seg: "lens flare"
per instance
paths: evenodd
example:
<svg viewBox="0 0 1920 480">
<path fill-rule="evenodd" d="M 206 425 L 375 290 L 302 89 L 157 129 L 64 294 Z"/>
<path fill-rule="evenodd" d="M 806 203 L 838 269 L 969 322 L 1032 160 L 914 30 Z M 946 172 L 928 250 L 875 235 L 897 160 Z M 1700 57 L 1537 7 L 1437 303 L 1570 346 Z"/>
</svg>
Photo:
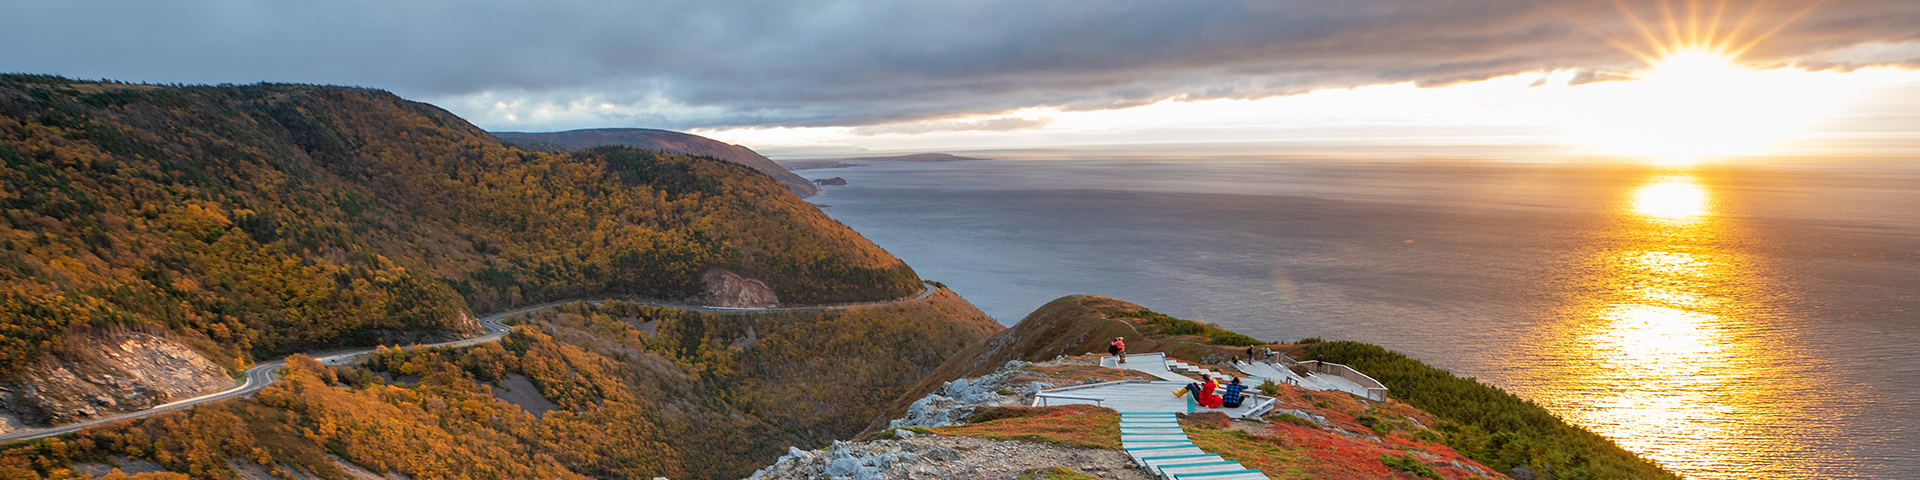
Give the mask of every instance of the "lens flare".
<svg viewBox="0 0 1920 480">
<path fill-rule="evenodd" d="M 1283 304 L 1290 305 L 1295 304 L 1299 299 L 1299 288 L 1290 271 L 1283 265 L 1276 265 L 1273 272 L 1274 284 L 1274 289 L 1276 294 Z"/>
</svg>

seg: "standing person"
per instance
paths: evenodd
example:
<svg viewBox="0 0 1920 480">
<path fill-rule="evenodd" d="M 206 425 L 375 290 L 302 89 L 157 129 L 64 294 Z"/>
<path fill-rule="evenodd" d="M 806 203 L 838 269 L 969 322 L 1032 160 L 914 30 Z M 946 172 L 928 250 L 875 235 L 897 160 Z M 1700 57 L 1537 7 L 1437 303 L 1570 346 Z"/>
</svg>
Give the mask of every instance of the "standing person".
<svg viewBox="0 0 1920 480">
<path fill-rule="evenodd" d="M 1246 351 L 1248 358 L 1248 362 L 1251 363 L 1255 360 L 1255 351 L 1253 347 L 1249 346 Z"/>
<path fill-rule="evenodd" d="M 1124 337 L 1116 337 L 1109 343 L 1109 352 L 1116 360 L 1116 364 L 1125 363 L 1125 350 Z"/>
</svg>

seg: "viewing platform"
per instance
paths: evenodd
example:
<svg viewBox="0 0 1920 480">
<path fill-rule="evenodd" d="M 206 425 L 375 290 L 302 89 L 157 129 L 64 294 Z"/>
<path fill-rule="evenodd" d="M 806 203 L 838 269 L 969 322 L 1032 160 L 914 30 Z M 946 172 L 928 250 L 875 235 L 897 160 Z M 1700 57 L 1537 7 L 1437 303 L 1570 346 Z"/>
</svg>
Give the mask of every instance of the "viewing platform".
<svg viewBox="0 0 1920 480">
<path fill-rule="evenodd" d="M 1126 380 L 1044 390 L 1036 393 L 1033 406 L 1042 406 L 1080 404 L 1101 406 L 1124 412 L 1158 412 L 1173 413 L 1220 412 L 1235 418 L 1256 418 L 1274 408 L 1277 399 L 1249 392 L 1240 407 L 1230 408 L 1208 408 L 1196 404 L 1192 399 L 1192 395 L 1174 396 L 1173 391 L 1185 387 L 1192 379 L 1184 379 L 1180 381 L 1164 381 Z"/>
<path fill-rule="evenodd" d="M 1270 379 L 1277 383 L 1294 385 L 1305 389 L 1323 391 L 1336 390 L 1377 401 L 1384 401 L 1386 397 L 1386 389 L 1383 384 L 1343 365 L 1329 363 L 1324 365 L 1317 362 L 1301 362 L 1310 369 L 1317 367 L 1330 373 L 1322 374 L 1309 371 L 1307 376 L 1299 376 L 1287 367 L 1270 363 L 1241 361 L 1233 363 L 1235 368 L 1254 377 L 1264 380 Z M 1359 383 L 1348 376 L 1357 376 Z M 1346 371 L 1337 373 L 1341 368 Z M 1347 376 L 1340 374 L 1350 372 Z M 1368 381 L 1369 385 L 1361 384 Z"/>
<path fill-rule="evenodd" d="M 1101 367 L 1138 371 L 1161 380 L 1124 380 L 1036 391 L 1033 406 L 1080 404 L 1101 406 L 1119 411 L 1122 443 L 1129 456 L 1157 477 L 1170 480 L 1193 479 L 1218 480 L 1267 480 L 1264 474 L 1195 447 L 1178 423 L 1178 413 L 1220 412 L 1232 418 L 1258 418 L 1277 407 L 1278 399 L 1251 392 L 1266 380 L 1321 391 L 1335 390 L 1378 401 L 1385 401 L 1387 390 L 1382 383 L 1344 365 L 1316 361 L 1296 362 L 1281 355 L 1283 361 L 1308 371 L 1301 376 L 1285 365 L 1263 362 L 1237 361 L 1231 366 L 1248 376 L 1241 380 L 1250 389 L 1240 407 L 1208 408 L 1196 404 L 1191 394 L 1178 396 L 1172 394 L 1202 376 L 1228 383 L 1234 376 L 1177 360 L 1156 352 L 1129 356 L 1124 364 L 1109 356 L 1100 358 Z"/>
</svg>

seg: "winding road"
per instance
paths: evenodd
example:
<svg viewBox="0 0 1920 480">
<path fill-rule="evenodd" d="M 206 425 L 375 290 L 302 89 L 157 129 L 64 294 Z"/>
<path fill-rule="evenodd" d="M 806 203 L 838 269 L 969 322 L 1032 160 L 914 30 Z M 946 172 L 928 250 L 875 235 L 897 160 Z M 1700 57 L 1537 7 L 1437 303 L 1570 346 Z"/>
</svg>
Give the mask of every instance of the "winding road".
<svg viewBox="0 0 1920 480">
<path fill-rule="evenodd" d="M 242 384 L 229 390 L 174 402 L 138 411 L 47 428 L 17 430 L 0 435 L 0 442 L 27 440 L 69 433 L 108 423 L 139 418 L 165 412 L 179 410 L 205 403 L 250 396 L 277 381 L 279 369 L 285 365 L 285 358 L 257 364 L 244 372 L 245 379 Z M 738 308 L 644 302 L 634 302 L 642 305 L 714 313 L 759 313 L 785 311 L 817 310 L 893 304 L 927 299 L 939 290 L 933 283 L 922 283 L 927 290 L 914 297 L 889 301 L 818 306 L 762 308 Z M 475 337 L 439 343 L 412 345 L 401 348 L 459 347 L 498 341 L 511 332 L 511 328 L 500 321 L 505 318 L 576 302 L 581 300 L 569 300 L 549 303 L 491 315 L 478 319 L 485 333 Z M 369 348 L 308 354 L 321 363 L 327 365 L 340 365 L 375 350 Z M 585 300 L 590 303 L 601 304 L 610 300 Z"/>
</svg>

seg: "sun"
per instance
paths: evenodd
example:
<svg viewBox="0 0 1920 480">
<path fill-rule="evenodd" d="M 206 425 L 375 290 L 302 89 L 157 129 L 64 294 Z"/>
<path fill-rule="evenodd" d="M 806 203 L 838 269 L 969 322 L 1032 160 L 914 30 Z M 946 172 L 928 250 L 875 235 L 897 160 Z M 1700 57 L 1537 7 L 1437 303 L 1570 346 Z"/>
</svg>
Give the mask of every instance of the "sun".
<svg viewBox="0 0 1920 480">
<path fill-rule="evenodd" d="M 1789 68 L 1755 70 L 1742 65 L 1737 57 L 1773 33 L 1747 34 L 1749 19 L 1729 23 L 1692 14 L 1682 21 L 1669 14 L 1664 30 L 1648 26 L 1623 7 L 1622 11 L 1639 30 L 1646 45 L 1607 39 L 1647 63 L 1641 70 L 1616 75 L 1618 80 L 1570 87 L 1580 92 L 1560 114 L 1575 142 L 1606 153 L 1639 157 L 1662 163 L 1686 163 L 1708 158 L 1766 154 L 1845 101 L 1848 91 L 1823 81 L 1820 74 Z M 1730 23 L 1737 26 L 1721 32 L 1718 26 Z"/>
</svg>

